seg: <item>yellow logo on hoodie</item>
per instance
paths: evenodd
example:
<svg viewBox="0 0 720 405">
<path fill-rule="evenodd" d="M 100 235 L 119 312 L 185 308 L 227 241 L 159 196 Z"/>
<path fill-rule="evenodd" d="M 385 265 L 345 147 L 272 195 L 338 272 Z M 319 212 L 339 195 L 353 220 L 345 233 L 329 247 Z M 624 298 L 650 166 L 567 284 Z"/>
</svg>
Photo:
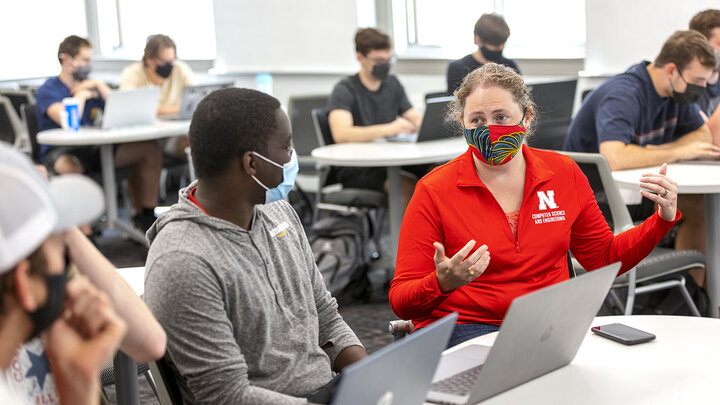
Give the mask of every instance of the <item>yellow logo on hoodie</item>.
<svg viewBox="0 0 720 405">
<path fill-rule="evenodd" d="M 270 230 L 270 234 L 278 238 L 281 237 L 285 236 L 287 232 L 287 228 L 289 227 L 289 223 L 286 221 L 282 222 L 282 223 L 275 227 Z"/>
</svg>

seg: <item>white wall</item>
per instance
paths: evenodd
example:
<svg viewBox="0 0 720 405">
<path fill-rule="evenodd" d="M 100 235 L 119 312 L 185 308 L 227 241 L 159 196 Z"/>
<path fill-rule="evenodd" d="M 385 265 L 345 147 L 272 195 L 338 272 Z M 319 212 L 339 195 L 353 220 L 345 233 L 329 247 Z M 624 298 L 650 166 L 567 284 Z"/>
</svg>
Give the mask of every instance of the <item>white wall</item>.
<svg viewBox="0 0 720 405">
<path fill-rule="evenodd" d="M 614 74 L 623 72 L 630 66 L 644 60 L 653 60 L 658 53 L 666 39 L 676 30 L 687 30 L 690 19 L 698 12 L 710 8 L 720 8 L 720 1 L 716 0 L 586 0 L 586 48 L 585 71 L 592 75 Z"/>
<path fill-rule="evenodd" d="M 218 70 L 232 72 L 282 72 L 291 73 L 314 72 L 333 73 L 353 70 L 355 64 L 353 41 L 358 19 L 356 1 L 307 0 L 297 1 L 273 0 L 214 0 L 214 8 L 217 51 L 216 66 Z"/>
</svg>

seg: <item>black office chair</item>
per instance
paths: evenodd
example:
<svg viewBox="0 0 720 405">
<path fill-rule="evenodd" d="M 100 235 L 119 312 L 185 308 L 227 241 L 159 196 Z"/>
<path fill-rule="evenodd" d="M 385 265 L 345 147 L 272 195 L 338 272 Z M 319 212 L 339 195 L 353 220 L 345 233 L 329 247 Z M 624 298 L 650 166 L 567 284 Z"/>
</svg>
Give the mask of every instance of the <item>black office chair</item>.
<svg viewBox="0 0 720 405">
<path fill-rule="evenodd" d="M 527 138 L 528 145 L 537 148 L 551 150 L 563 150 L 564 143 L 571 120 L 574 98 L 577 85 L 577 79 L 534 84 L 529 86 L 533 100 L 536 104 L 538 112 L 535 120 L 535 129 L 533 135 Z"/>
<path fill-rule="evenodd" d="M 376 246 L 378 257 L 382 255 L 383 250 L 379 241 L 379 234 L 385 218 L 388 205 L 387 194 L 376 190 L 356 188 L 344 188 L 338 191 L 328 191 L 336 181 L 333 177 L 331 167 L 320 166 L 320 187 L 317 194 L 316 217 L 319 210 L 349 211 L 358 210 L 364 213 L 369 222 L 370 236 Z M 327 109 L 323 107 L 312 109 L 312 116 L 318 141 L 321 146 L 329 145 L 334 143 L 330 129 Z M 375 211 L 375 217 L 371 216 L 371 211 Z"/>
<path fill-rule="evenodd" d="M 438 91 L 434 92 L 425 93 L 424 98 L 427 103 L 427 100 L 435 98 L 438 98 L 450 96 L 453 94 L 448 94 L 447 91 Z"/>
<path fill-rule="evenodd" d="M 290 120 L 293 136 L 293 145 L 297 155 L 300 166 L 300 173 L 307 174 L 316 174 L 317 170 L 314 160 L 311 156 L 311 151 L 321 145 L 318 141 L 312 116 L 312 109 L 324 107 L 329 99 L 329 95 L 308 95 L 306 96 L 290 96 L 288 103 L 288 113 Z"/>
<path fill-rule="evenodd" d="M 9 99 L 18 117 L 22 116 L 21 115 L 21 107 L 25 104 L 35 104 L 35 98 L 30 90 L 0 89 L 0 95 L 5 97 Z"/>
<path fill-rule="evenodd" d="M 29 152 L 29 145 L 27 145 L 27 136 L 25 132 L 19 116 L 14 109 L 10 100 L 4 96 L 0 96 L 0 141 L 8 143 L 14 146 L 15 148 L 25 152 Z"/>
<path fill-rule="evenodd" d="M 312 196 L 317 194 L 319 187 L 319 172 L 310 151 L 320 146 L 315 132 L 315 128 L 312 116 L 312 110 L 326 105 L 330 95 L 312 95 L 290 96 L 288 103 L 288 110 L 293 136 L 293 145 L 297 155 L 299 166 L 298 178 L 293 191 L 288 198 L 305 225 L 312 223 L 316 216 L 316 208 Z"/>
<path fill-rule="evenodd" d="M 31 157 L 34 162 L 39 163 L 39 145 L 37 141 L 38 125 L 35 104 L 33 103 L 21 105 L 21 117 L 26 129 L 29 139 L 31 147 Z"/>
<path fill-rule="evenodd" d="M 156 390 L 156 394 L 160 405 L 182 405 L 183 403 L 181 391 L 173 371 L 168 363 L 167 353 L 161 359 L 149 363 L 150 372 L 155 376 Z"/>
<path fill-rule="evenodd" d="M 685 278 L 687 271 L 692 268 L 705 267 L 705 256 L 700 252 L 693 250 L 676 250 L 657 246 L 653 251 L 634 268 L 620 276 L 614 281 L 611 291 L 611 297 L 627 316 L 632 314 L 635 297 L 641 294 L 677 287 L 681 293 L 686 304 L 692 314 L 696 316 L 702 316 L 685 286 Z M 589 180 L 599 206 L 614 233 L 618 234 L 634 226 L 626 205 L 622 199 L 618 187 L 613 178 L 605 157 L 600 154 L 571 152 L 563 152 L 575 161 Z M 627 289 L 627 297 L 624 303 L 619 298 L 615 291 L 619 289 Z M 579 273 L 586 271 L 575 262 L 575 270 Z"/>
</svg>

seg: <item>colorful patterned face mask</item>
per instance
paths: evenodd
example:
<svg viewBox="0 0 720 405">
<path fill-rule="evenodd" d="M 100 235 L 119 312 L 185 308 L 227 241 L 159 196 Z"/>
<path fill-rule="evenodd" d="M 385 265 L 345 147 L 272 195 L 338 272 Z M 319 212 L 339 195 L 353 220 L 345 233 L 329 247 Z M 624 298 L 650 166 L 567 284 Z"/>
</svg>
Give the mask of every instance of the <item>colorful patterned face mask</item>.
<svg viewBox="0 0 720 405">
<path fill-rule="evenodd" d="M 473 154 L 479 159 L 485 163 L 492 165 L 501 165 L 511 161 L 520 149 L 525 135 L 525 129 L 523 123 L 525 114 L 523 112 L 523 117 L 517 125 L 483 125 L 476 128 L 463 128 L 466 141 L 471 148 Z"/>
</svg>

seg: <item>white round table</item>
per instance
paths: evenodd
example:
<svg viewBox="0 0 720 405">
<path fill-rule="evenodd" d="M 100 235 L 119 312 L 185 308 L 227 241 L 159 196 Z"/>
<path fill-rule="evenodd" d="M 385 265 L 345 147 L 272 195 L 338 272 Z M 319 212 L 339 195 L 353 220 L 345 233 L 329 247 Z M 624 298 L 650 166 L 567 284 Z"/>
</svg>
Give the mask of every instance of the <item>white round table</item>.
<svg viewBox="0 0 720 405">
<path fill-rule="evenodd" d="M 581 404 L 585 405 L 648 404 L 672 404 L 715 403 L 718 399 L 718 386 L 720 382 L 720 320 L 711 318 L 668 316 L 634 316 L 596 317 L 592 326 L 621 323 L 655 334 L 656 340 L 633 346 L 626 346 L 588 332 L 574 360 L 566 366 L 493 397 L 482 403 L 490 405 L 507 404 Z M 463 344 L 493 344 L 497 332 L 471 340 Z"/>
<path fill-rule="evenodd" d="M 37 136 L 38 143 L 47 145 L 66 146 L 89 146 L 100 145 L 100 152 L 101 168 L 105 198 L 108 227 L 121 229 L 134 239 L 142 243 L 146 243 L 144 234 L 129 224 L 122 222 L 118 218 L 113 144 L 117 144 L 165 138 L 173 136 L 186 135 L 188 132 L 190 121 L 184 121 L 157 120 L 154 125 L 138 126 L 133 126 L 107 130 L 98 128 L 82 127 L 77 131 L 71 131 L 58 128 L 39 132 Z"/>
<path fill-rule="evenodd" d="M 311 153 L 312 157 L 320 164 L 334 166 L 359 167 L 387 167 L 389 186 L 389 211 L 392 245 L 392 254 L 394 259 L 396 254 L 399 235 L 404 209 L 402 202 L 402 192 L 400 174 L 401 166 L 435 163 L 448 161 L 458 156 L 467 150 L 468 146 L 463 137 L 414 143 L 392 142 L 344 143 L 329 145 L 314 149 Z"/>
<path fill-rule="evenodd" d="M 720 317 L 720 162 L 684 162 L 669 164 L 667 175 L 678 183 L 678 194 L 705 194 L 706 254 L 707 289 L 711 305 L 711 316 Z M 660 166 L 646 168 L 618 171 L 613 172 L 613 177 L 620 188 L 639 190 L 639 181 L 643 173 L 658 173 Z"/>
</svg>

